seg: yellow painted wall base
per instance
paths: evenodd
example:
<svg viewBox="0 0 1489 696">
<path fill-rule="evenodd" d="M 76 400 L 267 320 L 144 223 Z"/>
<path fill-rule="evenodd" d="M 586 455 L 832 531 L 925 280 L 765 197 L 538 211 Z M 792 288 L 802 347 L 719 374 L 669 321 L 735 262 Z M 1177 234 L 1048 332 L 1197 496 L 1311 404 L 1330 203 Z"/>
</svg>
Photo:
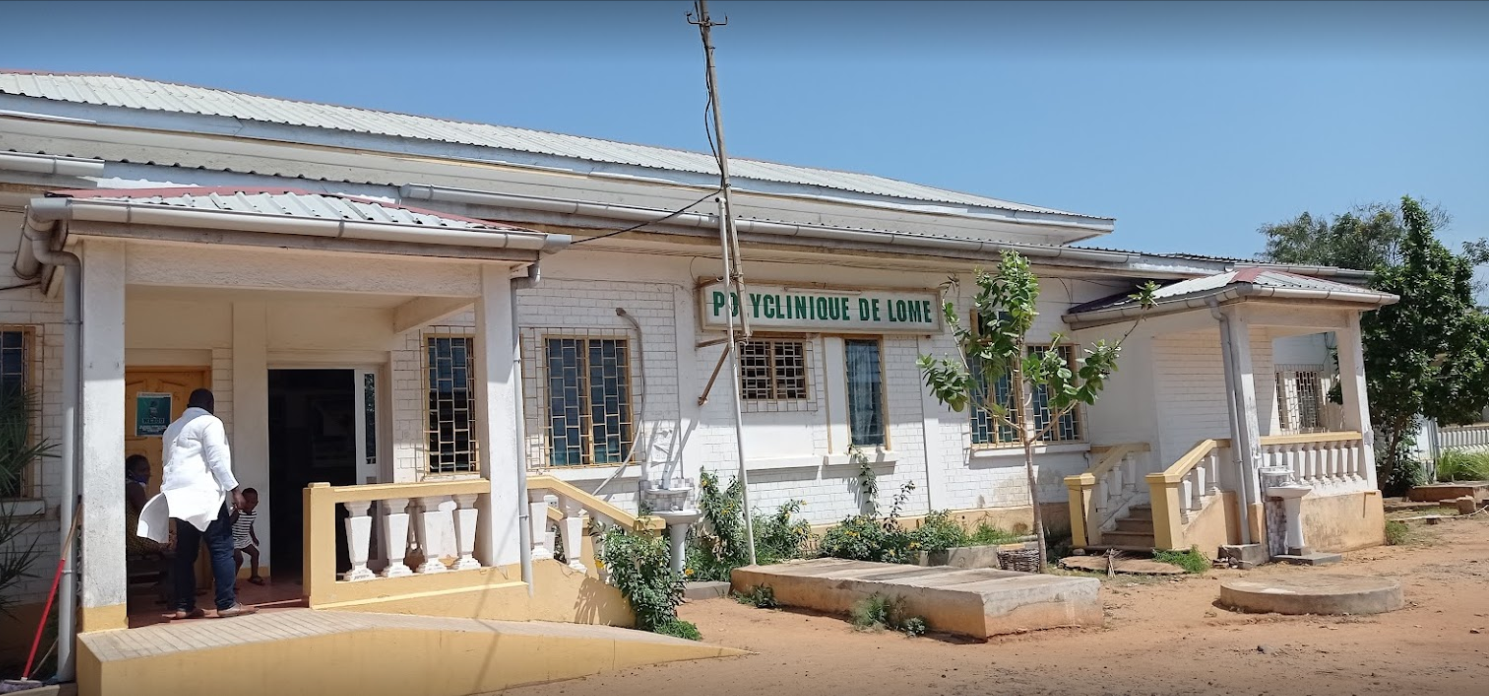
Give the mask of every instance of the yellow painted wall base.
<svg viewBox="0 0 1489 696">
<path fill-rule="evenodd" d="M 1301 507 L 1304 539 L 1315 551 L 1336 553 L 1381 545 L 1384 541 L 1384 523 L 1383 499 L 1379 490 L 1358 493 L 1321 497 L 1308 496 L 1303 498 Z"/>
<path fill-rule="evenodd" d="M 1239 519 L 1235 492 L 1223 491 L 1218 500 L 1213 500 L 1207 505 L 1184 526 L 1181 541 L 1175 546 L 1181 549 L 1187 549 L 1193 546 L 1198 548 L 1200 552 L 1213 559 L 1219 557 L 1219 547 L 1226 544 L 1239 543 L 1240 534 Z"/>
<path fill-rule="evenodd" d="M 512 621 L 545 621 L 629 627 L 634 625 L 634 614 L 618 590 L 600 580 L 593 569 L 582 573 L 554 560 L 540 560 L 533 563 L 535 593 L 531 598 L 516 566 L 356 583 L 337 583 L 335 593 L 340 601 L 313 605 L 317 609 Z"/>
<path fill-rule="evenodd" d="M 312 610 L 293 610 L 219 622 L 172 625 L 82 636 L 78 656 L 78 683 L 80 696 L 162 696 L 208 694 L 215 696 L 261 696 L 265 694 L 356 694 L 360 696 L 459 696 L 492 692 L 516 686 L 572 678 L 664 662 L 745 654 L 738 650 L 618 628 L 556 624 L 481 622 L 463 619 L 342 614 L 340 619 Z"/>
<path fill-rule="evenodd" d="M 79 633 L 111 630 L 124 629 L 128 627 L 127 604 L 119 604 L 101 607 L 79 607 Z"/>
</svg>

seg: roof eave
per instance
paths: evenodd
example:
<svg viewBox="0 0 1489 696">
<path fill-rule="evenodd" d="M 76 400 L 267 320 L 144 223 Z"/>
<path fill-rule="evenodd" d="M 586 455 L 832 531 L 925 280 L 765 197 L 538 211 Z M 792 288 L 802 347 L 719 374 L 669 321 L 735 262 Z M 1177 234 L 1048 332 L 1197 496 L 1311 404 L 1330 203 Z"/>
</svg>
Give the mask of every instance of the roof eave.
<svg viewBox="0 0 1489 696">
<path fill-rule="evenodd" d="M 1211 300 L 1216 304 L 1230 304 L 1249 300 L 1274 299 L 1343 304 L 1362 311 L 1397 303 L 1400 297 L 1392 294 L 1375 292 L 1342 292 L 1296 288 L 1276 288 L 1243 283 L 1162 300 L 1149 310 L 1135 305 L 1065 315 L 1061 317 L 1072 330 L 1088 329 L 1135 319 L 1141 316 L 1152 317 L 1211 307 Z"/>
</svg>

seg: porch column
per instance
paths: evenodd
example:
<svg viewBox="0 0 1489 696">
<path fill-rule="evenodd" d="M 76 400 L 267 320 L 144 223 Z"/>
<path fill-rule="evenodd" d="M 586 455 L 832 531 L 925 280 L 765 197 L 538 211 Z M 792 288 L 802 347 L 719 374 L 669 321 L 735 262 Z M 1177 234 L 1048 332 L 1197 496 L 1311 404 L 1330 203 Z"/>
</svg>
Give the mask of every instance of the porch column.
<svg viewBox="0 0 1489 696">
<path fill-rule="evenodd" d="M 1222 310 L 1228 315 L 1229 341 L 1231 348 L 1231 383 L 1236 391 L 1236 412 L 1237 426 L 1233 445 L 1243 466 L 1239 473 L 1244 493 L 1241 504 L 1251 503 L 1249 519 L 1253 540 L 1263 539 L 1261 512 L 1261 498 L 1256 470 L 1261 464 L 1260 438 L 1262 432 L 1259 423 L 1257 396 L 1250 336 L 1250 325 L 1243 314 L 1229 309 Z"/>
<path fill-rule="evenodd" d="M 1343 416 L 1346 429 L 1362 433 L 1361 458 L 1369 491 L 1378 489 L 1374 452 L 1375 436 L 1371 425 L 1358 312 L 1349 312 L 1344 330 L 1336 332 L 1337 348 L 1343 405 Z"/>
<path fill-rule="evenodd" d="M 125 509 L 124 480 L 121 476 L 125 443 L 125 349 L 124 345 L 126 248 L 121 240 L 90 238 L 82 242 L 83 252 L 81 409 L 80 414 L 81 432 L 77 491 L 82 497 L 80 579 L 81 586 L 80 627 L 81 632 L 126 628 Z"/>
<path fill-rule="evenodd" d="M 484 384 L 477 396 L 480 473 L 490 482 L 490 493 L 482 504 L 477 539 L 477 557 L 484 565 L 502 567 L 519 563 L 519 506 L 528 502 L 519 498 L 517 477 L 526 474 L 517 429 L 516 406 L 519 372 L 514 362 L 515 350 L 512 334 L 510 268 L 502 265 L 487 265 L 481 269 L 481 295 L 475 304 L 477 376 Z"/>
</svg>

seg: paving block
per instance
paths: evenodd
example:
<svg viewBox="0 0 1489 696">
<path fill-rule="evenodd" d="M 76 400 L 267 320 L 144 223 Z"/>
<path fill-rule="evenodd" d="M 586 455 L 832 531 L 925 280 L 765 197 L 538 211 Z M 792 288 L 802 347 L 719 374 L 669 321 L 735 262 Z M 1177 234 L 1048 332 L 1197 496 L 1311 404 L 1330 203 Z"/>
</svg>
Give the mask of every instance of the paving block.
<svg viewBox="0 0 1489 696">
<path fill-rule="evenodd" d="M 1276 556 L 1273 560 L 1283 563 L 1312 566 L 1329 565 L 1342 561 L 1342 555 L 1335 553 L 1319 553 L 1315 552 L 1300 555 L 1286 554 Z"/>
<path fill-rule="evenodd" d="M 1263 543 L 1262 544 L 1224 545 L 1219 547 L 1220 559 L 1228 562 L 1232 565 L 1241 569 L 1250 569 L 1267 563 L 1270 559 L 1268 551 Z"/>
<path fill-rule="evenodd" d="M 841 614 L 849 612 L 855 603 L 876 593 L 904 598 L 907 613 L 923 617 L 932 630 L 985 639 L 992 636 L 1061 627 L 1101 626 L 1104 618 L 1098 596 L 1099 580 L 979 568 L 926 567 L 833 559 L 820 559 L 765 566 L 748 566 L 732 571 L 733 588 L 740 591 L 756 585 L 770 585 L 779 605 Z"/>
</svg>

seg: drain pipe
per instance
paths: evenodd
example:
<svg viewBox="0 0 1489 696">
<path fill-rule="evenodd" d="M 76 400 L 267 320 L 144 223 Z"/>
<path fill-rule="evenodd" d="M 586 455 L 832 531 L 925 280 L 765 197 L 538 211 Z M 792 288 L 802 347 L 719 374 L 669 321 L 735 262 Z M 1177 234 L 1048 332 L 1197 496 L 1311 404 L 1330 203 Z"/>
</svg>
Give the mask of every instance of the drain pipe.
<svg viewBox="0 0 1489 696">
<path fill-rule="evenodd" d="M 519 447 L 518 451 L 517 472 L 519 499 L 519 538 L 520 572 L 530 597 L 534 596 L 532 548 L 533 544 L 526 459 L 526 438 L 524 404 L 521 375 L 522 362 L 520 329 L 518 318 L 518 291 L 535 287 L 541 280 L 540 258 L 528 265 L 526 277 L 511 278 L 509 294 L 513 363 L 512 373 L 517 378 L 517 392 L 514 409 L 515 425 Z"/>
<path fill-rule="evenodd" d="M 51 246 L 58 223 L 49 223 L 46 228 L 37 227 L 28 219 L 23 228 L 23 239 L 30 242 L 30 251 L 38 263 L 31 277 L 40 277 L 45 264 L 64 268 L 64 317 L 61 433 L 61 473 L 58 514 L 63 560 L 58 592 L 57 681 L 73 682 L 75 666 L 77 583 L 75 571 L 76 540 L 70 543 L 69 526 L 75 515 L 77 500 L 76 488 L 78 419 L 80 400 L 82 280 L 81 259 L 73 253 L 52 250 Z"/>
<path fill-rule="evenodd" d="M 1251 544 L 1249 497 L 1251 469 L 1247 454 L 1240 451 L 1240 395 L 1236 388 L 1234 373 L 1235 362 L 1230 332 L 1230 317 L 1220 310 L 1216 298 L 1212 296 L 1207 301 L 1211 315 L 1219 323 L 1221 338 L 1221 345 L 1229 425 L 1233 444 L 1231 448 L 1241 484 L 1240 489 L 1240 502 L 1238 516 L 1242 544 Z"/>
</svg>

